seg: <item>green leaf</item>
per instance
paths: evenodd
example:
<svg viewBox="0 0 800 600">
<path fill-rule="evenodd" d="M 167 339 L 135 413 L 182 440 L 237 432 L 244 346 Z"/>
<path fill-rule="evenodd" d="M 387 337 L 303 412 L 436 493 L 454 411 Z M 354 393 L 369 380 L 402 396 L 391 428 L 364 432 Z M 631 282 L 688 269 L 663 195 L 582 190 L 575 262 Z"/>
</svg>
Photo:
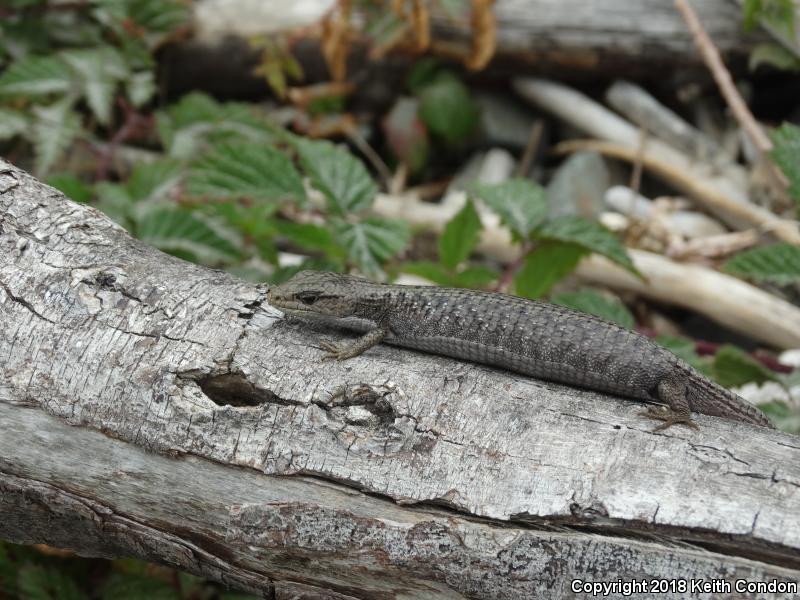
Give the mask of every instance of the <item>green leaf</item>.
<svg viewBox="0 0 800 600">
<path fill-rule="evenodd" d="M 751 51 L 748 63 L 748 67 L 751 71 L 755 71 L 760 65 L 768 65 L 779 69 L 795 71 L 800 70 L 800 59 L 794 54 L 783 46 L 775 43 L 760 43 Z"/>
<path fill-rule="evenodd" d="M 758 24 L 758 20 L 759 14 L 763 0 L 744 0 L 742 7 L 743 17 L 743 29 L 748 32 L 753 30 Z"/>
<path fill-rule="evenodd" d="M 773 159 L 786 176 L 790 183 L 789 192 L 796 202 L 800 202 L 800 127 L 789 123 L 784 123 L 781 127 L 772 132 L 771 136 L 774 146 L 771 154 Z"/>
<path fill-rule="evenodd" d="M 458 145 L 464 142 L 475 128 L 479 121 L 480 112 L 477 106 L 471 98 L 468 90 L 464 83 L 452 75 L 444 76 L 440 75 L 434 82 L 424 87 L 420 94 L 420 116 L 432 134 L 444 140 L 451 145 Z"/>
<path fill-rule="evenodd" d="M 591 314 L 630 329 L 635 326 L 635 320 L 632 314 L 620 300 L 609 298 L 589 289 L 575 292 L 566 292 L 555 295 L 550 299 L 553 303 L 568 307 L 586 313 Z"/>
<path fill-rule="evenodd" d="M 716 379 L 722 386 L 730 388 L 740 386 L 750 382 L 762 383 L 766 381 L 780 381 L 775 373 L 740 349 L 732 345 L 727 344 L 720 347 L 714 356 L 713 369 Z"/>
<path fill-rule="evenodd" d="M 209 144 L 254 142 L 263 143 L 271 143 L 275 141 L 275 132 L 281 131 L 251 105 L 242 103 L 219 103 L 205 94 L 195 92 L 182 97 L 180 101 L 157 113 L 156 124 L 159 134 L 170 155 L 177 158 L 187 159 L 192 157 Z"/>
<path fill-rule="evenodd" d="M 546 191 L 539 185 L 527 179 L 521 178 L 513 178 L 498 184 L 476 184 L 473 188 L 473 193 L 488 205 L 514 233 L 519 238 L 526 238 L 535 228 L 539 227 L 547 216 L 548 210 Z"/>
<path fill-rule="evenodd" d="M 484 288 L 498 279 L 498 273 L 493 269 L 479 265 L 475 265 L 458 272 L 454 276 L 452 285 L 456 287 L 473 288 Z"/>
<path fill-rule="evenodd" d="M 377 192 L 377 187 L 362 162 L 345 149 L 326 141 L 313 141 L 298 137 L 295 143 L 302 166 L 316 188 L 324 194 L 328 201 L 331 211 L 341 216 L 366 209 L 370 207 Z"/>
<path fill-rule="evenodd" d="M 102 595 L 102 600 L 140 600 L 144 599 L 151 600 L 180 600 L 181 597 L 177 590 L 159 579 L 133 574 L 112 573 L 103 584 Z"/>
<path fill-rule="evenodd" d="M 278 261 L 278 255 L 275 243 L 276 237 L 276 222 L 273 216 L 277 209 L 277 205 L 273 204 L 257 203 L 252 204 L 236 202 L 216 202 L 206 205 L 205 209 L 209 214 L 221 217 L 227 225 L 243 237 L 244 245 L 244 251 L 249 254 L 251 248 L 255 248 L 259 257 L 271 264 L 276 265 Z M 243 265 L 239 267 L 246 269 L 248 273 L 254 273 L 258 269 L 263 270 L 263 265 L 251 261 L 248 265 Z M 264 280 L 263 274 L 258 280 Z M 245 272 L 240 269 L 239 273 Z"/>
<path fill-rule="evenodd" d="M 787 285 L 800 280 L 800 248 L 786 243 L 778 243 L 748 250 L 739 253 L 729 260 L 724 266 L 724 270 L 735 275 L 761 282 L 769 282 L 781 285 Z"/>
<path fill-rule="evenodd" d="M 40 176 L 44 175 L 63 154 L 82 130 L 80 117 L 72 108 L 72 100 L 67 97 L 48 106 L 36 105 L 33 109 L 34 119 L 31 134 L 36 160 L 36 170 Z"/>
<path fill-rule="evenodd" d="M 172 159 L 165 158 L 149 163 L 137 163 L 125 185 L 130 198 L 134 202 L 162 200 L 178 182 L 182 171 L 181 163 Z"/>
<path fill-rule="evenodd" d="M 127 189 L 124 185 L 105 182 L 98 182 L 95 186 L 95 192 L 97 195 L 97 200 L 94 204 L 95 207 L 123 227 L 129 230 L 132 228 L 132 213 L 133 201 Z"/>
<path fill-rule="evenodd" d="M 795 434 L 800 434 L 800 415 L 796 414 L 786 402 L 780 399 L 776 399 L 768 402 L 758 404 L 758 408 L 766 414 L 779 430 Z"/>
<path fill-rule="evenodd" d="M 43 566 L 31 564 L 26 564 L 20 568 L 17 583 L 21 597 L 27 600 L 86 600 L 87 596 L 82 592 L 75 581 L 67 573 L 55 568 L 47 568 Z"/>
<path fill-rule="evenodd" d="M 400 272 L 419 276 L 437 284 L 443 286 L 479 289 L 487 286 L 498 278 L 497 272 L 492 269 L 480 265 L 469 267 L 461 271 L 454 272 L 445 268 L 442 264 L 429 261 L 414 261 L 405 263 L 399 268 Z"/>
<path fill-rule="evenodd" d="M 336 253 L 337 248 L 332 233 L 326 228 L 315 224 L 307 223 L 302 224 L 289 221 L 280 220 L 275 222 L 276 229 L 282 235 L 301 248 L 322 251 L 328 254 L 332 253 Z"/>
<path fill-rule="evenodd" d="M 430 57 L 423 57 L 415 62 L 407 78 L 407 87 L 411 93 L 418 94 L 424 90 L 424 88 L 435 82 L 436 78 L 441 72 L 441 63 L 437 59 Z"/>
<path fill-rule="evenodd" d="M 18 562 L 9 556 L 8 548 L 9 544 L 0 540 L 0 590 L 2 590 L 11 598 L 17 597 Z"/>
<path fill-rule="evenodd" d="M 689 364 L 698 371 L 710 377 L 713 376 L 712 370 L 708 362 L 698 355 L 695 349 L 695 343 L 690 339 L 674 336 L 660 335 L 655 338 L 655 341 Z"/>
<path fill-rule="evenodd" d="M 383 263 L 403 249 L 410 238 L 410 231 L 406 222 L 397 220 L 374 218 L 369 218 L 357 223 L 340 221 L 334 225 L 334 232 L 338 241 L 346 250 L 349 258 L 363 273 L 374 276 L 380 274 Z"/>
<path fill-rule="evenodd" d="M 91 186 L 83 182 L 75 175 L 71 173 L 60 173 L 51 175 L 46 178 L 46 183 L 60 191 L 72 200 L 81 203 L 88 203 L 92 200 L 93 192 Z"/>
<path fill-rule="evenodd" d="M 760 22 L 771 26 L 790 38 L 794 37 L 795 4 L 793 0 L 745 0 L 743 4 L 743 24 L 745 31 L 752 31 Z"/>
<path fill-rule="evenodd" d="M 188 5 L 180 0 L 128 0 L 127 5 L 130 18 L 145 29 L 152 32 L 169 33 L 181 25 L 189 25 L 191 14 Z"/>
<path fill-rule="evenodd" d="M 553 241 L 547 241 L 542 243 L 527 255 L 523 265 L 514 278 L 515 291 L 519 295 L 534 299 L 539 298 L 548 292 L 552 286 L 573 270 L 579 262 L 588 252 L 585 248 L 576 244 Z"/>
<path fill-rule="evenodd" d="M 119 52 L 110 45 L 96 48 L 63 51 L 59 54 L 62 59 L 76 75 L 76 79 L 89 106 L 99 122 L 103 125 L 109 125 L 111 118 L 111 113 L 115 90 L 117 86 L 128 74 L 128 69 Z"/>
<path fill-rule="evenodd" d="M 442 286 L 453 286 L 453 275 L 440 264 L 429 261 L 414 261 L 404 263 L 400 268 L 400 272 L 418 276 Z"/>
<path fill-rule="evenodd" d="M 139 217 L 136 224 L 136 236 L 147 243 L 171 254 L 203 264 L 214 265 L 239 258 L 238 242 L 234 233 L 213 220 L 205 217 L 199 212 L 181 208 L 165 206 L 156 208 Z"/>
<path fill-rule="evenodd" d="M 142 71 L 131 74 L 125 83 L 126 94 L 132 105 L 137 108 L 140 108 L 148 102 L 154 96 L 156 89 L 153 71 Z"/>
<path fill-rule="evenodd" d="M 0 107 L 0 140 L 6 140 L 25 132 L 28 128 L 29 124 L 27 116 L 22 112 Z"/>
<path fill-rule="evenodd" d="M 583 218 L 574 216 L 563 216 L 544 223 L 543 225 L 533 232 L 533 237 L 545 240 L 555 240 L 579 245 L 586 249 L 604 256 L 622 266 L 634 274 L 639 275 L 624 247 L 613 233 L 601 225 Z"/>
<path fill-rule="evenodd" d="M 72 86 L 71 76 L 64 62 L 56 56 L 31 56 L 12 63 L 0 77 L 0 94 L 5 95 L 39 96 L 68 92 Z"/>
<path fill-rule="evenodd" d="M 468 258 L 478 241 L 481 228 L 480 218 L 472 202 L 468 200 L 463 207 L 446 225 L 444 231 L 439 239 L 439 255 L 441 263 L 448 269 L 453 270 Z"/>
<path fill-rule="evenodd" d="M 226 199 L 239 198 L 268 201 L 304 201 L 305 194 L 301 177 L 291 161 L 284 153 L 267 144 L 239 143 L 226 143 L 218 146 L 211 152 L 196 160 L 192 166 L 187 181 L 188 192 L 192 195 Z"/>
</svg>

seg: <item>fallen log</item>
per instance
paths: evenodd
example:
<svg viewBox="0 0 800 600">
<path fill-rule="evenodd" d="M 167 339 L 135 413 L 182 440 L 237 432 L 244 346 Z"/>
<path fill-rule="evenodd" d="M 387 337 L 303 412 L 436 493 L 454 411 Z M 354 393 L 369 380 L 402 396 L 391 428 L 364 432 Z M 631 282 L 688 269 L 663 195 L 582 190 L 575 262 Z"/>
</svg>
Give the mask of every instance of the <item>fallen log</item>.
<svg viewBox="0 0 800 600">
<path fill-rule="evenodd" d="M 700 415 L 700 432 L 676 427 L 655 435 L 635 402 L 531 379 L 490 368 L 384 346 L 344 363 L 320 362 L 319 333 L 286 321 L 266 303 L 266 287 L 247 284 L 225 273 L 192 265 L 143 245 L 90 206 L 75 204 L 12 165 L 0 160 L 0 427 L 0 538 L 19 543 L 47 543 L 90 556 L 134 556 L 186 570 L 268 598 L 498 598 L 561 597 L 605 583 L 638 584 L 633 597 L 688 595 L 680 586 L 797 583 L 800 574 L 800 444 L 795 436 Z M 695 597 L 713 597 L 712 588 L 693 588 Z M 756 597 L 771 597 L 767 586 Z"/>
</svg>

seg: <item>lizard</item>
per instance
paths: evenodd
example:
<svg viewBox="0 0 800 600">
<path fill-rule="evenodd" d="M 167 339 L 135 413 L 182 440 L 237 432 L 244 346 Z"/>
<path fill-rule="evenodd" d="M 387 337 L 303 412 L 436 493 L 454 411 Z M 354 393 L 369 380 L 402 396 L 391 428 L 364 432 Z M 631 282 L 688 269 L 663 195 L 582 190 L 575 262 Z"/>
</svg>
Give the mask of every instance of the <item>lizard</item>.
<svg viewBox="0 0 800 600">
<path fill-rule="evenodd" d="M 682 359 L 642 334 L 592 315 L 555 304 L 499 293 L 457 288 L 385 284 L 349 275 L 307 270 L 268 290 L 268 303 L 290 316 L 361 333 L 361 338 L 339 344 L 321 340 L 320 345 L 327 353 L 324 358 L 343 360 L 356 357 L 380 342 L 493 366 L 537 378 L 632 398 L 650 403 L 648 410 L 639 413 L 662 422 L 652 431 L 656 432 L 678 424 L 698 429 L 691 411 L 775 429 L 767 417 L 758 408 L 701 374 Z"/>
</svg>

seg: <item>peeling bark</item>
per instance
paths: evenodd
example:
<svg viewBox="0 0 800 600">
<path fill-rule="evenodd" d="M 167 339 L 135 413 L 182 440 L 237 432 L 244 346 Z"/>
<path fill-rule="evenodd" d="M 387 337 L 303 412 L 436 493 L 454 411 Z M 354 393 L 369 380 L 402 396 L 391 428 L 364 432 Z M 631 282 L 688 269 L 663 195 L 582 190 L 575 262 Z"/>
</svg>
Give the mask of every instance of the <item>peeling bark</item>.
<svg viewBox="0 0 800 600">
<path fill-rule="evenodd" d="M 700 415 L 700 432 L 675 427 L 655 435 L 635 402 L 522 377 L 490 368 L 384 346 L 344 363 L 320 362 L 319 333 L 282 319 L 265 301 L 266 288 L 169 257 L 133 239 L 97 211 L 74 202 L 0 160 L 0 425 L 0 538 L 22 543 L 46 543 L 93 556 L 134 556 L 173 566 L 270 598 L 521 598 L 571 595 L 571 580 L 604 581 L 660 578 L 798 581 L 800 572 L 800 442 L 793 436 Z"/>
</svg>

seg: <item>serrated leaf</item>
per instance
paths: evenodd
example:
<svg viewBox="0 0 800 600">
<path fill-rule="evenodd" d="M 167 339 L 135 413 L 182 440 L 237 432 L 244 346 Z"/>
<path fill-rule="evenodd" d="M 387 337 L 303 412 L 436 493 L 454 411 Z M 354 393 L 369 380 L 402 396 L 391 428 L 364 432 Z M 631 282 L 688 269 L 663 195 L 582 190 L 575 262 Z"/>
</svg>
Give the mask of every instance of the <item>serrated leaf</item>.
<svg viewBox="0 0 800 600">
<path fill-rule="evenodd" d="M 345 249 L 350 260 L 363 272 L 369 275 L 377 275 L 381 273 L 381 265 L 404 248 L 410 237 L 410 230 L 404 221 L 374 218 L 370 218 L 356 223 L 341 221 L 335 224 L 334 231 L 337 240 Z"/>
<path fill-rule="evenodd" d="M 220 224 L 195 211 L 174 207 L 158 207 L 137 218 L 135 234 L 139 239 L 168 253 L 208 265 L 214 265 L 238 258 L 239 254 L 235 234 Z"/>
<path fill-rule="evenodd" d="M 55 56 L 32 56 L 14 62 L 5 70 L 0 78 L 0 94 L 7 95 L 39 96 L 57 93 L 65 93 L 71 89 L 72 81 L 69 71 L 63 61 Z"/>
<path fill-rule="evenodd" d="M 62 155 L 82 130 L 80 117 L 72 108 L 72 100 L 67 97 L 48 106 L 37 105 L 33 107 L 34 120 L 31 133 L 36 159 L 36 169 L 39 176 L 44 175 Z"/>
<path fill-rule="evenodd" d="M 148 102 L 154 96 L 156 89 L 153 71 L 142 71 L 131 74 L 125 83 L 126 94 L 132 105 L 137 108 L 140 108 Z"/>
<path fill-rule="evenodd" d="M 341 216 L 366 209 L 370 207 L 377 192 L 377 187 L 362 162 L 345 149 L 326 141 L 315 141 L 299 138 L 294 142 L 303 168 L 310 178 L 314 187 L 324 194 L 328 201 L 331 211 Z"/>
<path fill-rule="evenodd" d="M 689 364 L 698 371 L 710 377 L 713 375 L 712 370 L 708 362 L 698 355 L 695 349 L 695 343 L 689 339 L 680 337 L 664 335 L 655 337 L 655 341 Z"/>
<path fill-rule="evenodd" d="M 715 355 L 712 367 L 716 379 L 722 386 L 730 388 L 740 386 L 750 382 L 762 383 L 766 381 L 780 381 L 775 373 L 743 351 L 732 345 L 727 344 L 720 347 Z"/>
<path fill-rule="evenodd" d="M 786 176 L 790 183 L 789 192 L 796 202 L 800 203 L 800 127 L 789 123 L 785 123 L 773 132 L 771 136 L 774 146 L 771 154 L 773 159 Z"/>
<path fill-rule="evenodd" d="M 60 56 L 76 76 L 77 81 L 89 106 L 99 122 L 104 125 L 109 125 L 111 118 L 111 112 L 114 95 L 117 85 L 128 76 L 128 69 L 120 54 L 111 45 L 96 48 L 61 51 Z"/>
<path fill-rule="evenodd" d="M 181 164 L 175 160 L 165 158 L 149 163 L 137 163 L 124 187 L 128 190 L 130 199 L 134 202 L 151 201 L 164 198 L 179 180 L 182 170 Z"/>
<path fill-rule="evenodd" d="M 98 182 L 95 186 L 95 192 L 97 196 L 97 200 L 94 204 L 95 207 L 124 228 L 130 230 L 132 226 L 131 222 L 133 202 L 127 189 L 124 185 L 107 182 Z"/>
<path fill-rule="evenodd" d="M 40 565 L 26 564 L 20 568 L 17 583 L 18 589 L 21 597 L 27 600 L 86 600 L 87 596 L 81 591 L 74 579 L 64 572 L 52 567 L 48 568 Z"/>
<path fill-rule="evenodd" d="M 81 203 L 87 203 L 91 201 L 93 194 L 91 186 L 83 182 L 75 175 L 71 173 L 61 173 L 48 176 L 44 182 L 60 191 L 73 201 Z"/>
<path fill-rule="evenodd" d="M 635 320 L 632 314 L 622 302 L 617 299 L 611 299 L 592 290 L 583 290 L 575 292 L 566 292 L 555 295 L 551 298 L 551 302 L 593 315 L 618 324 L 632 330 L 635 325 Z"/>
<path fill-rule="evenodd" d="M 542 224 L 548 213 L 548 208 L 546 192 L 541 186 L 527 179 L 521 178 L 513 178 L 498 184 L 485 184 L 479 183 L 473 186 L 473 193 L 501 217 L 502 222 L 510 228 L 518 238 L 526 238 L 537 227 Z"/>
<path fill-rule="evenodd" d="M 453 270 L 468 258 L 478 241 L 481 228 L 480 218 L 472 202 L 468 200 L 463 207 L 446 225 L 442 234 L 439 239 L 439 255 L 441 263 L 448 269 Z"/>
<path fill-rule="evenodd" d="M 130 17 L 133 21 L 147 30 L 152 32 L 169 33 L 176 28 L 189 22 L 191 15 L 190 10 L 187 4 L 179 0 L 130 0 L 127 4 Z"/>
<path fill-rule="evenodd" d="M 332 233 L 327 228 L 317 225 L 309 223 L 304 224 L 287 221 L 276 221 L 275 225 L 277 232 L 286 237 L 292 242 L 300 247 L 305 249 L 318 250 L 328 253 L 335 252 L 335 242 Z"/>
<path fill-rule="evenodd" d="M 786 243 L 778 243 L 748 250 L 739 253 L 729 260 L 724 266 L 724 270 L 735 275 L 761 282 L 769 282 L 781 285 L 787 285 L 800 280 L 800 248 Z"/>
<path fill-rule="evenodd" d="M 188 160 L 209 143 L 222 144 L 220 143 L 249 142 L 270 143 L 274 141 L 276 128 L 265 116 L 261 116 L 252 105 L 241 103 L 219 103 L 205 94 L 195 92 L 185 96 L 165 110 L 159 111 L 156 116 L 157 129 L 164 145 L 171 156 Z"/>
<path fill-rule="evenodd" d="M 623 245 L 613 233 L 601 225 L 583 218 L 574 216 L 562 216 L 545 223 L 532 233 L 534 238 L 546 240 L 555 240 L 579 245 L 586 249 L 604 256 L 635 274 L 639 275 Z"/>
<path fill-rule="evenodd" d="M 25 132 L 29 126 L 28 118 L 24 113 L 17 111 L 0 107 L 0 140 L 6 140 Z"/>
<path fill-rule="evenodd" d="M 479 123 L 480 110 L 470 96 L 469 91 L 462 81 L 451 75 L 444 76 L 440 75 L 434 82 L 424 87 L 420 94 L 420 117 L 431 132 L 451 145 L 458 145 L 464 142 Z"/>
<path fill-rule="evenodd" d="M 301 177 L 291 161 L 284 153 L 267 144 L 236 143 L 226 143 L 218 146 L 211 152 L 196 160 L 190 170 L 187 180 L 187 189 L 191 195 L 225 199 L 242 198 L 267 201 L 304 200 L 305 194 Z"/>
<path fill-rule="evenodd" d="M 573 270 L 579 262 L 588 252 L 584 247 L 575 244 L 556 241 L 547 241 L 542 243 L 526 256 L 523 265 L 514 278 L 514 284 L 515 290 L 518 295 L 534 299 L 539 298 L 548 292 L 552 286 Z"/>
</svg>

